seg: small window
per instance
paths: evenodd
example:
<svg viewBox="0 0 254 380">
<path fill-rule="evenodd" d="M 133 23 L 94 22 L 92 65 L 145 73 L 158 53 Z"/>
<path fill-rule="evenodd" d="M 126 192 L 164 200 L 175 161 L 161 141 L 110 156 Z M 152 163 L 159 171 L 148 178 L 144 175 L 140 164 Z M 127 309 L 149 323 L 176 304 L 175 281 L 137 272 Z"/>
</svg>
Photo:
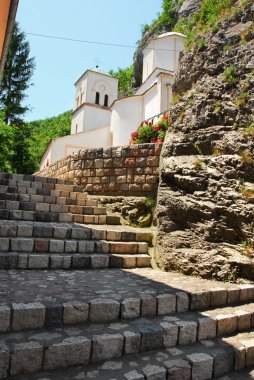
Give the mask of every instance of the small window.
<svg viewBox="0 0 254 380">
<path fill-rule="evenodd" d="M 100 96 L 99 92 L 96 92 L 96 95 L 95 104 L 98 104 L 99 106 L 100 102 Z"/>
<path fill-rule="evenodd" d="M 75 132 L 77 135 L 78 131 L 78 124 L 76 124 L 76 128 L 75 126 L 76 132 Z"/>
<path fill-rule="evenodd" d="M 80 102 L 81 106 L 83 102 L 83 93 L 81 93 Z"/>
<path fill-rule="evenodd" d="M 104 106 L 106 106 L 107 108 L 108 104 L 108 95 L 105 95 L 104 100 Z"/>
</svg>

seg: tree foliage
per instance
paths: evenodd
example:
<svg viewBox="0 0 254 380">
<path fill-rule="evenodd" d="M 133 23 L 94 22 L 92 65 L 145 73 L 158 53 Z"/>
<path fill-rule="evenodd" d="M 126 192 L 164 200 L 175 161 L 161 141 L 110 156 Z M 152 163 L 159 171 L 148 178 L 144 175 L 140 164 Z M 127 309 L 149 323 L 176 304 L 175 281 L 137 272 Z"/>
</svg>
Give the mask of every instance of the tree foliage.
<svg viewBox="0 0 254 380">
<path fill-rule="evenodd" d="M 71 124 L 71 111 L 67 111 L 55 117 L 34 121 L 27 123 L 27 127 L 31 132 L 29 139 L 29 151 L 36 165 L 36 169 L 38 169 L 40 159 L 48 143 L 54 138 L 61 137 L 70 134 Z"/>
<path fill-rule="evenodd" d="M 1 164 L 5 170 L 21 173 L 32 173 L 36 167 L 29 150 L 29 139 L 31 135 L 31 131 L 23 120 L 25 114 L 29 107 L 23 104 L 26 97 L 26 91 L 30 84 L 30 80 L 34 70 L 34 58 L 29 58 L 30 51 L 29 44 L 26 40 L 25 34 L 20 30 L 19 25 L 15 23 L 11 40 L 9 46 L 2 80 L 0 84 L 0 108 L 2 113 L 1 122 L 1 134 L 5 136 L 1 147 L 6 156 L 7 160 Z"/>
<path fill-rule="evenodd" d="M 169 30 L 173 28 L 177 21 L 177 9 L 181 4 L 184 1 L 180 0 L 163 0 L 162 7 L 162 11 L 156 15 L 158 16 L 149 24 L 145 23 L 147 24 L 142 25 L 141 30 L 142 37 L 148 32 L 154 30 L 158 31 Z"/>
<path fill-rule="evenodd" d="M 2 113 L 0 113 L 0 171 L 11 171 L 12 158 L 13 152 L 12 145 L 13 147 L 13 129 L 8 125 L 4 122 Z"/>
<path fill-rule="evenodd" d="M 133 71 L 133 67 L 131 64 L 131 66 L 124 68 L 118 68 L 118 71 L 110 70 L 109 73 L 111 75 L 118 79 L 119 79 L 118 90 L 119 90 L 119 94 L 121 97 L 125 96 L 129 96 L 133 94 L 133 88 L 131 84 Z"/>
<path fill-rule="evenodd" d="M 217 28 L 218 20 L 226 14 L 230 14 L 230 12 L 234 12 L 234 7 L 231 6 L 237 1 L 235 0 L 203 0 L 201 4 L 199 12 L 195 12 L 190 19 L 184 18 L 178 21 L 174 28 L 174 31 L 182 33 L 186 35 L 188 39 L 189 43 L 192 43 L 201 32 L 201 34 L 210 28 Z"/>
<path fill-rule="evenodd" d="M 25 92 L 30 85 L 30 80 L 34 70 L 35 65 L 34 62 L 34 58 L 29 58 L 30 51 L 29 44 L 26 40 L 25 34 L 20 30 L 19 25 L 15 23 L 12 36 L 8 50 L 7 57 L 2 80 L 0 86 L 0 107 L 4 112 L 4 121 L 8 124 L 19 124 L 23 119 L 24 114 L 26 113 L 29 107 L 23 104 L 23 102 L 26 96 Z"/>
</svg>

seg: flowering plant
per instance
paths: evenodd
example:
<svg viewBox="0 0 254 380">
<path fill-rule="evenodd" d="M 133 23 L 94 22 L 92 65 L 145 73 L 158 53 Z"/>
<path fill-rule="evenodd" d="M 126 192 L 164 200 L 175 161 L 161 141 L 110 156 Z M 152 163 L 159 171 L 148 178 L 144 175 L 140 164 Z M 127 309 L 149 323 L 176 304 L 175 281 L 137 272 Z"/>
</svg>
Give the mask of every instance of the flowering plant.
<svg viewBox="0 0 254 380">
<path fill-rule="evenodd" d="M 152 143 L 154 143 L 163 142 L 167 131 L 169 126 L 169 115 L 165 114 L 154 124 L 151 120 L 150 122 L 146 121 L 142 123 L 136 131 L 131 134 L 130 144 Z"/>
</svg>

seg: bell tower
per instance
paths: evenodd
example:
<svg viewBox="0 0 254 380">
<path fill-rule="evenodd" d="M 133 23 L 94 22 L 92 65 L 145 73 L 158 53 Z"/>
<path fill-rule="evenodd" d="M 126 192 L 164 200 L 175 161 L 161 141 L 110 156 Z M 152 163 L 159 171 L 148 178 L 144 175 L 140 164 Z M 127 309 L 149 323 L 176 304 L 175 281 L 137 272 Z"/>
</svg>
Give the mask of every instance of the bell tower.
<svg viewBox="0 0 254 380">
<path fill-rule="evenodd" d="M 118 96 L 118 80 L 102 70 L 97 66 L 96 68 L 87 70 L 78 80 L 75 84 L 75 95 L 72 124 L 71 134 L 74 134 L 87 131 L 92 129 L 101 128 L 110 124 L 110 112 L 111 114 L 110 106 Z"/>
</svg>

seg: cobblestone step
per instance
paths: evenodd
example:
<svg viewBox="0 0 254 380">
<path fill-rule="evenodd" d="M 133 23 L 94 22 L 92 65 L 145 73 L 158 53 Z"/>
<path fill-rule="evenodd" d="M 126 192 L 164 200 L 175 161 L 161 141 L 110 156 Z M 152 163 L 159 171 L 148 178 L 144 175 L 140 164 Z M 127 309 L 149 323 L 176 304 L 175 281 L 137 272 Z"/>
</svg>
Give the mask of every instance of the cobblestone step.
<svg viewBox="0 0 254 380">
<path fill-rule="evenodd" d="M 91 253 L 86 254 L 76 253 L 65 253 L 67 254 L 51 253 L 30 254 L 22 253 L 19 254 L 15 253 L 0 253 L 0 269 L 27 269 L 32 270 L 45 269 L 49 269 L 53 270 L 58 269 L 72 270 L 73 269 L 87 269 L 110 268 L 142 268 L 151 267 L 151 256 L 144 254 L 107 254 L 98 252 L 93 254 Z"/>
<path fill-rule="evenodd" d="M 71 271 L 30 271 L 14 270 L 8 271 L 4 270 L 0 271 L 0 304 L 13 303 L 28 303 L 34 301 L 38 301 L 43 302 L 53 300 L 58 303 L 64 303 L 71 300 L 87 303 L 96 298 L 103 298 L 117 300 L 128 298 L 148 299 L 148 303 L 158 302 L 153 298 L 160 294 L 173 294 L 176 298 L 181 297 L 183 304 L 188 304 L 188 309 L 198 311 L 211 309 L 215 307 L 225 306 L 230 307 L 234 305 L 254 302 L 254 285 L 240 285 L 207 280 L 185 276 L 175 273 L 166 273 L 149 268 L 122 269 L 109 269 L 93 271 L 91 270 L 80 271 L 76 270 Z M 186 293 L 189 297 L 186 301 Z"/>
<path fill-rule="evenodd" d="M 24 304 L 22 303 L 2 304 L 0 311 L 1 321 L 0 332 L 12 331 L 17 332 L 34 329 L 44 329 L 50 327 L 60 327 L 64 325 L 79 325 L 78 327 L 86 337 L 91 337 L 94 333 L 99 334 L 107 333 L 111 335 L 115 331 L 124 336 L 126 331 L 141 335 L 146 335 L 150 332 L 150 345 L 142 346 L 145 351 L 160 347 L 173 347 L 177 345 L 183 345 L 217 337 L 229 336 L 238 332 L 248 331 L 254 328 L 254 304 L 239 305 L 232 308 L 227 307 L 213 310 L 213 316 L 207 312 L 188 312 L 188 298 L 182 294 L 175 295 L 169 294 L 158 294 L 154 299 L 148 298 L 124 298 L 121 302 L 111 299 L 104 299 L 100 298 L 94 299 L 87 303 L 73 301 L 61 304 L 53 304 L 38 302 Z M 0 336 L 0 340 L 17 338 L 15 334 L 10 333 Z M 29 338 L 33 332 L 28 331 L 25 336 Z M 52 312 L 57 318 L 52 319 Z M 235 346 L 238 341 L 232 341 Z M 62 332 L 65 334 L 65 327 Z"/>
<path fill-rule="evenodd" d="M 72 185 L 73 183 L 73 181 L 72 180 L 68 180 L 56 178 L 52 178 L 37 176 L 33 175 L 19 174 L 12 173 L 0 172 L 0 179 L 3 180 L 9 180 L 22 181 L 37 182 L 59 184 L 65 184 Z"/>
<path fill-rule="evenodd" d="M 67 183 L 57 183 L 57 181 L 53 180 L 52 182 L 23 180 L 17 179 L 19 180 L 13 179 L 0 179 L 0 188 L 2 189 L 8 187 L 6 188 L 13 189 L 9 192 L 15 193 L 20 191 L 15 191 L 15 189 L 29 189 L 31 188 L 36 189 L 40 189 L 55 190 L 69 192 L 76 192 L 83 193 L 84 190 L 82 186 L 78 186 L 73 184 L 74 183 L 65 184 Z M 43 177 L 40 178 L 44 179 Z"/>
<path fill-rule="evenodd" d="M 97 322 L 103 322 L 114 321 L 120 317 L 125 318 L 150 317 L 167 315 L 167 322 L 174 324 L 178 319 L 184 319 L 186 323 L 186 328 L 191 339 L 205 339 L 209 337 L 220 336 L 233 333 L 238 330 L 245 330 L 254 327 L 254 304 L 246 299 L 252 295 L 246 293 L 247 287 L 239 287 L 240 298 L 233 302 L 234 306 L 227 304 L 233 300 L 218 299 L 219 293 L 213 299 L 219 304 L 225 302 L 223 307 L 202 311 L 202 304 L 197 309 L 196 300 L 200 296 L 200 292 L 187 293 L 181 289 L 161 287 L 161 283 L 150 289 L 147 283 L 147 290 L 144 294 L 144 284 L 133 276 L 133 272 L 148 272 L 149 270 L 142 269 L 122 271 L 124 279 L 120 277 L 120 270 L 112 269 L 111 271 L 103 270 L 94 272 L 90 270 L 83 272 L 77 271 L 71 272 L 59 271 L 52 275 L 50 271 L 32 273 L 13 271 L 6 273 L 1 272 L 1 292 L 0 304 L 6 306 L 10 312 L 2 314 L 2 326 L 7 326 L 4 331 L 10 326 L 10 322 L 15 316 L 8 305 L 12 304 L 21 303 L 20 308 L 24 313 L 21 323 L 25 323 L 29 320 L 33 320 L 36 315 L 39 301 L 41 305 L 50 305 L 62 310 L 65 303 L 84 305 L 86 309 L 94 302 L 94 312 L 97 307 Z M 210 292 L 210 296 L 216 295 L 216 288 Z M 112 282 L 117 283 L 117 291 Z M 26 328 L 36 328 L 27 324 Z M 21 290 L 16 290 L 19 283 Z M 55 288 L 51 287 L 54 280 Z M 26 305 L 32 302 L 30 308 Z M 97 284 L 99 279 L 102 284 Z M 245 304 L 239 305 L 244 300 Z M 119 312 L 124 309 L 124 314 Z M 3 318 L 8 318 L 6 323 Z M 40 289 L 40 297 L 37 296 Z M 196 312 L 190 310 L 196 308 Z M 73 316 L 76 310 L 72 310 Z M 81 313 L 77 310 L 77 315 Z M 64 321 L 60 319 L 60 324 Z"/>
<path fill-rule="evenodd" d="M 194 367 L 197 372 L 192 373 L 192 379 L 209 379 L 227 374 L 235 369 L 241 369 L 254 364 L 254 332 L 244 333 L 222 339 L 214 338 L 197 343 L 187 339 L 188 335 L 184 335 L 186 340 L 176 347 L 176 343 L 171 343 L 176 336 L 172 334 L 173 324 L 163 321 L 157 327 L 154 322 L 149 322 L 144 320 L 142 325 L 132 325 L 129 330 L 119 331 L 119 324 L 111 324 L 105 331 L 101 325 L 97 328 L 85 329 L 81 327 L 75 328 L 59 328 L 54 330 L 30 331 L 29 332 L 4 334 L 0 336 L 2 362 L 2 372 L 0 378 L 4 378 L 7 374 L 16 375 L 22 373 L 37 372 L 41 370 L 51 370 L 92 363 L 100 363 L 106 360 L 114 360 L 121 357 L 121 361 L 128 361 L 128 355 L 135 354 L 135 361 L 139 360 L 139 356 L 145 352 L 147 359 L 146 364 L 151 365 L 151 351 L 161 349 L 166 350 L 174 356 L 174 360 L 186 358 L 188 362 L 168 363 L 167 369 L 178 370 L 178 376 L 174 379 L 191 379 L 191 371 Z M 56 319 L 55 313 L 51 313 L 51 321 Z M 164 366 L 159 368 L 164 368 L 164 379 L 167 373 Z M 179 337 L 183 330 L 180 324 Z"/>
<path fill-rule="evenodd" d="M 253 379 L 252 370 L 243 370 L 232 373 L 234 369 L 239 367 L 244 368 L 254 361 L 251 352 L 253 343 L 246 343 L 246 339 L 250 340 L 253 339 L 253 333 L 250 334 L 240 334 L 238 338 L 245 341 L 243 348 L 245 350 L 244 355 L 239 356 L 239 352 L 234 346 L 228 345 L 221 340 L 205 341 L 176 348 L 170 348 L 161 350 L 154 350 L 150 352 L 131 354 L 111 360 L 107 359 L 99 364 L 82 364 L 68 369 L 60 370 L 44 370 L 44 372 L 23 375 L 12 377 L 9 379 L 18 380 L 70 380 L 83 379 L 87 380 L 91 379 L 102 380 L 153 380 L 206 380 L 214 378 L 221 380 L 246 380 Z M 42 369 L 42 362 L 40 366 L 40 370 Z M 60 358 L 55 364 L 60 362 Z"/>
<path fill-rule="evenodd" d="M 69 205 L 86 206 L 93 207 L 93 206 L 97 207 L 98 201 L 94 199 L 88 199 L 86 193 L 70 193 L 70 197 L 61 197 L 59 192 L 55 190 L 54 195 L 47 196 L 43 195 L 36 195 L 13 193 L 0 193 L 0 197 L 1 207 L 4 206 L 4 208 L 13 208 L 14 202 L 30 203 L 44 203 L 52 205 Z M 7 203 L 3 203 L 4 200 Z M 21 205 L 24 207 L 26 205 Z"/>
<path fill-rule="evenodd" d="M 103 240 L 112 241 L 135 242 L 146 242 L 150 245 L 152 245 L 152 240 L 153 236 L 152 232 L 128 228 L 125 226 L 115 226 L 115 228 L 106 225 L 98 227 L 96 226 L 86 226 L 78 224 L 58 223 L 48 223 L 45 225 L 44 223 L 28 221 L 4 220 L 0 220 L 0 238 L 11 238 L 18 237 L 22 238 L 26 237 L 31 238 L 44 238 L 85 240 Z"/>
<path fill-rule="evenodd" d="M 112 215 L 86 215 L 66 213 L 54 212 L 31 211 L 15 210 L 4 209 L 0 209 L 0 219 L 15 220 L 33 221 L 46 222 L 58 222 L 71 223 L 73 222 L 85 224 L 99 224 L 120 225 L 120 217 Z"/>
<path fill-rule="evenodd" d="M 123 254 L 148 254 L 148 244 L 145 242 L 122 242 L 116 241 L 94 240 L 85 240 L 85 233 L 82 240 L 49 239 L 45 238 L 0 238 L 0 252 L 22 252 L 29 253 L 33 252 L 42 253 L 103 253 L 109 253 L 114 254 L 118 253 Z"/>
<path fill-rule="evenodd" d="M 77 192 L 75 191 L 71 191 L 56 189 L 58 190 L 41 187 L 41 183 L 35 181 L 33 187 L 28 187 L 6 186 L 0 185 L 0 194 L 18 194 L 22 196 L 22 199 L 29 199 L 25 196 L 42 196 L 47 197 L 47 198 L 51 203 L 55 201 L 55 197 L 59 197 L 77 199 L 87 199 L 88 196 L 86 192 L 81 192 L 81 190 Z M 70 185 L 60 185 L 63 186 L 72 186 Z M 7 196 L 10 197 L 10 195 Z"/>
<path fill-rule="evenodd" d="M 52 203 L 28 202 L 10 201 L 0 200 L 0 209 L 14 211 L 20 210 L 25 211 L 32 211 L 44 213 L 44 212 L 61 213 L 68 213 L 86 215 L 106 215 L 106 207 L 88 206 L 74 205 L 60 204 Z"/>
</svg>

